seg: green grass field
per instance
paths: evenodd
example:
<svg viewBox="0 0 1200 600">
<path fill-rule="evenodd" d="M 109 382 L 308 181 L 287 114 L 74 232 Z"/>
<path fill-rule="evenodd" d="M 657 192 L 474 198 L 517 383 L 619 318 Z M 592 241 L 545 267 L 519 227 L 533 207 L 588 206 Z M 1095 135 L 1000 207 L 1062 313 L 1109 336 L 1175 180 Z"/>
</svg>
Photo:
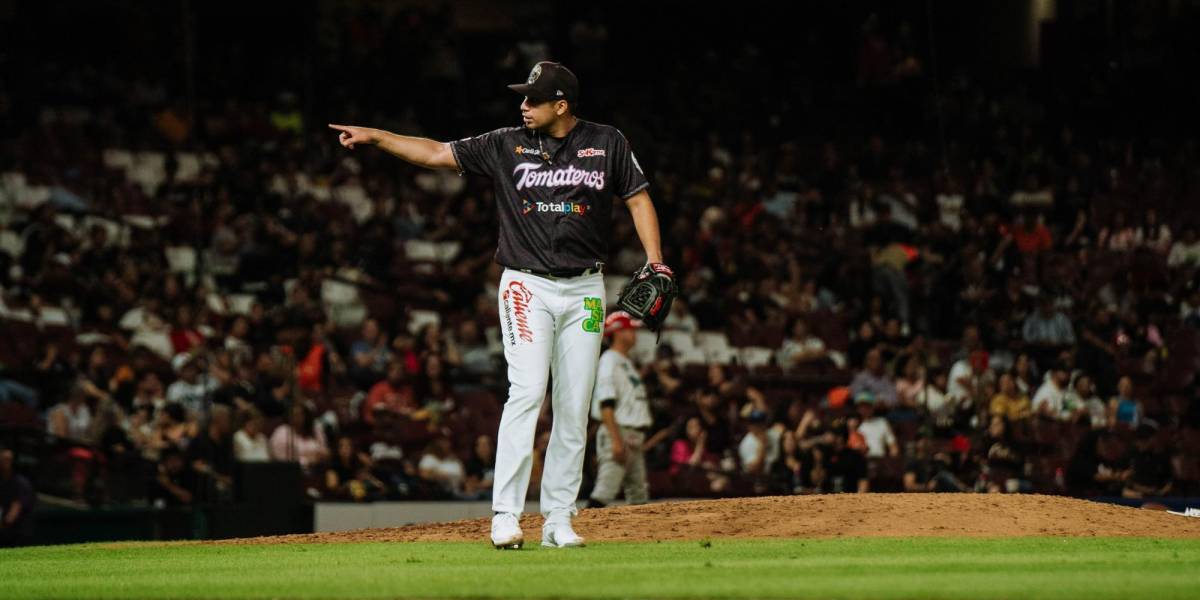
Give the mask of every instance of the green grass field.
<svg viewBox="0 0 1200 600">
<path fill-rule="evenodd" d="M 1022 598 L 1195 598 L 1200 596 L 1200 540 L 1045 538 L 969 539 L 860 539 L 726 540 L 661 543 L 602 543 L 582 549 L 554 550 L 533 546 L 521 551 L 497 551 L 484 544 L 446 543 L 392 544 L 252 545 L 241 546 L 136 544 L 117 546 L 89 545 L 0 550 L 0 598 L 336 598 L 711 598 Z"/>
</svg>

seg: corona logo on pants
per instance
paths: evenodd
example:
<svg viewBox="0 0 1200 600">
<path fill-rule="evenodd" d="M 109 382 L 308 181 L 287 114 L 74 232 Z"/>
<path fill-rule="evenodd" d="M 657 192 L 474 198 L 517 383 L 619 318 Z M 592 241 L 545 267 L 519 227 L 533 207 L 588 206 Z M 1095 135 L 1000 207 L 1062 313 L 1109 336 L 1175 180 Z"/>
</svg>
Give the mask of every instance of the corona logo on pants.
<svg viewBox="0 0 1200 600">
<path fill-rule="evenodd" d="M 503 295 L 509 340 L 511 344 L 515 346 L 517 337 L 530 344 L 534 341 L 533 334 L 528 322 L 528 316 L 529 304 L 532 299 L 532 294 L 521 281 L 511 281 Z"/>
</svg>

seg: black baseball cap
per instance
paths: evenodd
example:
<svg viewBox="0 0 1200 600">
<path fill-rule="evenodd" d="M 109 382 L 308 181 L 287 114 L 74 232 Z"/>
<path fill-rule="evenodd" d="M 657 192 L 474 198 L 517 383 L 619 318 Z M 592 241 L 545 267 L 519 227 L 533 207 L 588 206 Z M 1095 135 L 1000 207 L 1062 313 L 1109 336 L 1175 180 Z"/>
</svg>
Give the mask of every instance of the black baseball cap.
<svg viewBox="0 0 1200 600">
<path fill-rule="evenodd" d="M 536 64 L 532 69 L 526 83 L 508 85 L 510 89 L 531 99 L 537 101 L 557 100 L 562 99 L 574 103 L 578 101 L 579 85 L 576 76 L 562 64 L 549 61 L 543 61 Z"/>
</svg>

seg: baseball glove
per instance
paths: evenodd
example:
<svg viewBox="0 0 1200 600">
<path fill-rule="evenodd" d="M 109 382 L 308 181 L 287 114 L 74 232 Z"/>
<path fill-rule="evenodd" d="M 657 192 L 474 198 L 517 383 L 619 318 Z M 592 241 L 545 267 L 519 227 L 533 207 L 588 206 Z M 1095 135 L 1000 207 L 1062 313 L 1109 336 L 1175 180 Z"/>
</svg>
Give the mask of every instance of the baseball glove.
<svg viewBox="0 0 1200 600">
<path fill-rule="evenodd" d="M 631 280 L 620 292 L 617 303 L 618 309 L 625 311 L 633 318 L 639 320 L 651 331 L 658 332 L 669 313 L 672 303 L 678 292 L 673 272 L 667 265 L 660 263 L 650 263 L 635 272 Z"/>
</svg>

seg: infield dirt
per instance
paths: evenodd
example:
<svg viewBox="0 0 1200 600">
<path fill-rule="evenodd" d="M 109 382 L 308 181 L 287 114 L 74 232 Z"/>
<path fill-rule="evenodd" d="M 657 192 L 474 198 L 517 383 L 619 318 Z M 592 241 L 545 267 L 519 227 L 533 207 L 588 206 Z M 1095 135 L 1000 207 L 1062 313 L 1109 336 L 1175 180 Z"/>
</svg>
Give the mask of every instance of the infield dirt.
<svg viewBox="0 0 1200 600">
<path fill-rule="evenodd" d="M 1200 519 L 1171 515 L 1164 511 L 1131 508 L 1062 497 L 1033 495 L 901 494 L 869 494 L 772 497 L 673 502 L 582 510 L 575 520 L 576 530 L 590 541 L 658 541 L 721 538 L 951 537 L 956 536 L 985 537 L 1030 536 L 1200 538 Z M 401 527 L 230 540 L 213 543 L 258 544 L 344 542 L 486 541 L 490 522 L 487 518 Z M 541 515 L 526 515 L 520 520 L 529 543 L 540 541 Z"/>
</svg>

